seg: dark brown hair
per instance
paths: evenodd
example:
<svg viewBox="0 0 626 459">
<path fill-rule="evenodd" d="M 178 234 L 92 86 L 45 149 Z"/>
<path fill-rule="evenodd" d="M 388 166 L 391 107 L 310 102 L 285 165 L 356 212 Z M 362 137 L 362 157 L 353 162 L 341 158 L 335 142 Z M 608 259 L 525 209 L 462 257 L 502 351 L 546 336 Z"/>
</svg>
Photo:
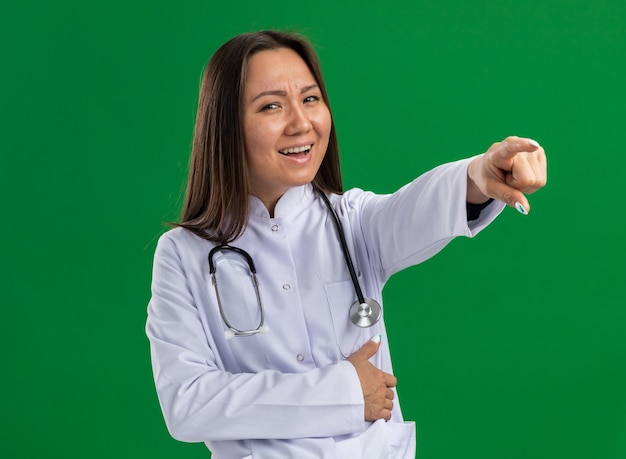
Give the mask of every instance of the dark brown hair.
<svg viewBox="0 0 626 459">
<path fill-rule="evenodd" d="M 275 31 L 263 31 L 236 36 L 218 49 L 210 60 L 204 72 L 200 91 L 187 186 L 180 226 L 185 228 L 205 239 L 220 243 L 231 242 L 241 235 L 245 227 L 248 215 L 248 181 L 243 130 L 243 101 L 248 61 L 252 55 L 261 51 L 288 48 L 294 50 L 304 60 L 319 86 L 323 99 L 331 110 L 318 58 L 310 43 L 297 34 Z M 328 148 L 313 183 L 325 192 L 342 193 L 342 188 L 339 161 L 339 152 L 334 124 L 332 121 Z"/>
</svg>

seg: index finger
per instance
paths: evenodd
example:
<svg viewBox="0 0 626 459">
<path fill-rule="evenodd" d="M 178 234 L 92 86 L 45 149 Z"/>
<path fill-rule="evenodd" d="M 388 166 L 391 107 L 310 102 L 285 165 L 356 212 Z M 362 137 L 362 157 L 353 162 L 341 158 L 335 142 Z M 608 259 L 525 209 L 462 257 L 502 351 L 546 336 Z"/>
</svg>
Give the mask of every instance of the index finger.
<svg viewBox="0 0 626 459">
<path fill-rule="evenodd" d="M 515 136 L 509 136 L 497 145 L 496 150 L 502 155 L 503 159 L 512 159 L 517 153 L 524 152 L 532 152 L 540 148 L 540 144 L 532 139 L 526 138 L 522 138 Z"/>
<path fill-rule="evenodd" d="M 387 373 L 385 373 L 384 376 L 384 382 L 387 387 L 395 387 L 397 384 L 397 379 L 394 375 Z"/>
</svg>

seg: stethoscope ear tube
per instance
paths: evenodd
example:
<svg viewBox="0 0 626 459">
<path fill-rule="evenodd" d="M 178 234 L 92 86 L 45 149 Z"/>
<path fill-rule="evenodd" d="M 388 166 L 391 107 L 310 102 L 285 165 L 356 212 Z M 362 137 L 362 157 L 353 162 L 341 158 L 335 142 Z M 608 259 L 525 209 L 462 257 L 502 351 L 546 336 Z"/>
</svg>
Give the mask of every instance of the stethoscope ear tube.
<svg viewBox="0 0 626 459">
<path fill-rule="evenodd" d="M 217 301 L 220 314 L 227 328 L 224 333 L 225 339 L 229 340 L 237 336 L 251 336 L 257 333 L 263 333 L 265 334 L 269 332 L 269 327 L 264 324 L 265 315 L 263 304 L 261 299 L 256 271 L 252 258 L 247 252 L 239 248 L 224 244 L 213 248 L 209 253 L 208 258 L 210 274 L 215 291 Z M 244 257 L 248 264 L 253 285 L 259 307 L 260 319 L 256 329 L 248 330 L 241 330 L 234 327 L 229 321 L 224 311 L 219 293 L 215 272 L 216 270 L 213 258 L 215 254 L 220 251 L 232 251 Z"/>
<path fill-rule="evenodd" d="M 225 250 L 229 250 L 234 252 L 240 255 L 245 258 L 249 266 L 251 273 L 256 274 L 255 266 L 251 256 L 247 252 L 242 249 L 225 244 L 214 247 L 209 253 L 208 258 L 209 265 L 210 271 L 209 269 L 210 274 L 215 274 L 215 265 L 213 260 L 214 254 L 220 251 Z"/>
</svg>

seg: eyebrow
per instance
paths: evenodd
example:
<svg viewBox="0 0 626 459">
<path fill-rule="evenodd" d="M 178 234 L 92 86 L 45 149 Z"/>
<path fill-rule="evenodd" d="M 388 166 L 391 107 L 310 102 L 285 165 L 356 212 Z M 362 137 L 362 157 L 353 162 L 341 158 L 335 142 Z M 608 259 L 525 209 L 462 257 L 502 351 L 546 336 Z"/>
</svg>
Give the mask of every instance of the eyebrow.
<svg viewBox="0 0 626 459">
<path fill-rule="evenodd" d="M 278 90 L 267 90 L 269 91 L 264 91 L 256 95 L 250 102 L 251 103 L 260 98 L 264 96 L 273 95 L 277 96 L 281 96 L 283 97 L 287 95 L 286 91 Z M 313 89 L 318 87 L 318 84 L 312 84 L 301 89 L 300 94 L 306 93 L 307 92 Z"/>
</svg>

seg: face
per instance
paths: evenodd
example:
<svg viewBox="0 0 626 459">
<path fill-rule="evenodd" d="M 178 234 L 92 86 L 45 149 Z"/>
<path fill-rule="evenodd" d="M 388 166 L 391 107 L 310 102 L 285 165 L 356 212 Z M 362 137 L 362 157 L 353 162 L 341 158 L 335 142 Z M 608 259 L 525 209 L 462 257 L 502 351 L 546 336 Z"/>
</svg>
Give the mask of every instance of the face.
<svg viewBox="0 0 626 459">
<path fill-rule="evenodd" d="M 244 135 L 251 193 L 261 199 L 271 212 L 278 199 L 290 188 L 310 183 L 314 179 L 323 159 L 328 145 L 331 126 L 331 115 L 314 77 L 301 57 L 291 49 L 283 48 L 276 50 L 261 51 L 249 58 L 244 96 Z"/>
</svg>

